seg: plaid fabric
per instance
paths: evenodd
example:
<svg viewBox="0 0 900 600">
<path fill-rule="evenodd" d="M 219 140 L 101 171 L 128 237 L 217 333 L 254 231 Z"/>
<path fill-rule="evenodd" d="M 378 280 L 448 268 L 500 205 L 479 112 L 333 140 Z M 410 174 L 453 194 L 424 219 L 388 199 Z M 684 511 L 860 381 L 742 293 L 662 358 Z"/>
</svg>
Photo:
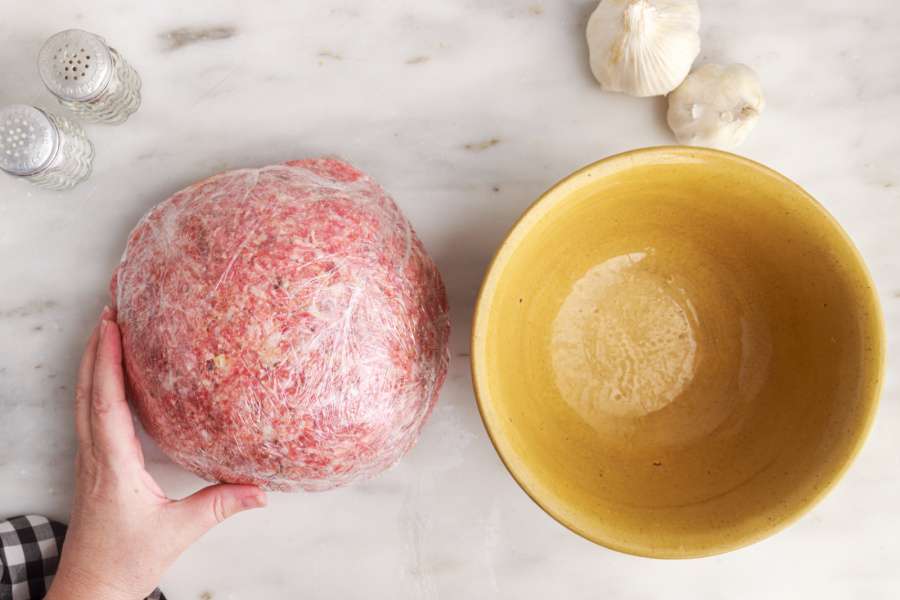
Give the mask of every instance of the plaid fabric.
<svg viewBox="0 0 900 600">
<path fill-rule="evenodd" d="M 56 572 L 66 530 L 66 525 L 37 515 L 27 515 L 0 521 L 0 584 L 0 600 L 40 600 L 44 597 Z M 158 588 L 146 600 L 166 600 Z"/>
</svg>

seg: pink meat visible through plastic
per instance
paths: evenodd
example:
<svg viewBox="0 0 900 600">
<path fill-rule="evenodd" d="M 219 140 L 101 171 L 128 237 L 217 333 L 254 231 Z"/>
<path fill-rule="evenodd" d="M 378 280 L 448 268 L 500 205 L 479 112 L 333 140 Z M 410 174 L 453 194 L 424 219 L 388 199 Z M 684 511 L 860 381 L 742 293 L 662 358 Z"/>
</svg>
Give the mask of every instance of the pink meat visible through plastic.
<svg viewBox="0 0 900 600">
<path fill-rule="evenodd" d="M 325 490 L 374 475 L 391 466 L 412 447 L 436 400 L 447 371 L 449 326 L 446 293 L 439 273 L 398 207 L 371 178 L 337 159 L 314 159 L 222 173 L 188 187 L 152 209 L 133 230 L 111 286 L 123 338 L 126 371 L 131 399 L 146 430 L 173 460 L 206 479 L 259 485 L 274 490 Z"/>
</svg>

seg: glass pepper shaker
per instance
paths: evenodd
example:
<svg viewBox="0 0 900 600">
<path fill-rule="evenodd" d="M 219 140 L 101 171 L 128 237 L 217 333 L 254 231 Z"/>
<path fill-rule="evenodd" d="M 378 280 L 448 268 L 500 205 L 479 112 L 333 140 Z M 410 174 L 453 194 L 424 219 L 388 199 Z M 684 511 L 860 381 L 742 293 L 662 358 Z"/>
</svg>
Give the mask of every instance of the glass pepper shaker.
<svg viewBox="0 0 900 600">
<path fill-rule="evenodd" d="M 107 46 L 103 38 L 91 33 L 76 29 L 69 29 L 51 36 L 44 44 L 39 53 L 38 64 L 40 76 L 48 90 L 56 96 L 59 102 L 85 121 L 118 124 L 123 122 L 140 107 L 141 80 L 137 73 L 115 49 Z"/>
<path fill-rule="evenodd" d="M 0 170 L 14 176 L 21 177 L 41 187 L 58 190 L 71 188 L 88 178 L 91 172 L 94 153 L 93 146 L 86 136 L 82 127 L 76 122 L 27 105 L 10 105 L 0 108 Z"/>
</svg>

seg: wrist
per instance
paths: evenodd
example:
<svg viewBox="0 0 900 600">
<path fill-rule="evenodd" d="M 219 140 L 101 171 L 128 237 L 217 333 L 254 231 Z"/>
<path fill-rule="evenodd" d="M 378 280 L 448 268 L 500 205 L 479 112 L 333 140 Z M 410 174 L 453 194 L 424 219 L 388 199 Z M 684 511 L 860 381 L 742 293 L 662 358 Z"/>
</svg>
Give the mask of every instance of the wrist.
<svg viewBox="0 0 900 600">
<path fill-rule="evenodd" d="M 93 577 L 76 568 L 61 564 L 53 580 L 45 600 L 141 600 L 143 596 L 134 594 Z"/>
</svg>

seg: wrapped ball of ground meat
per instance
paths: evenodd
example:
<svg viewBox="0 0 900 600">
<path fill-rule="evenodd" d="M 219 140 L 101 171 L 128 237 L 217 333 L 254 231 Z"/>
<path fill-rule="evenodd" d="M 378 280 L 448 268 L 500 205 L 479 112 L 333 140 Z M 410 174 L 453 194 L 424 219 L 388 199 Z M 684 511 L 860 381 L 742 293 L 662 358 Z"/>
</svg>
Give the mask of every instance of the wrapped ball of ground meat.
<svg viewBox="0 0 900 600">
<path fill-rule="evenodd" d="M 325 490 L 375 475 L 393 464 L 412 447 L 435 402 L 447 370 L 449 328 L 447 298 L 441 277 L 404 215 L 373 179 L 338 159 L 315 159 L 223 173 L 190 186 L 153 208 L 134 228 L 111 286 L 122 334 L 126 373 L 131 399 L 146 430 L 170 458 L 206 479 L 259 485 L 274 490 Z"/>
</svg>

